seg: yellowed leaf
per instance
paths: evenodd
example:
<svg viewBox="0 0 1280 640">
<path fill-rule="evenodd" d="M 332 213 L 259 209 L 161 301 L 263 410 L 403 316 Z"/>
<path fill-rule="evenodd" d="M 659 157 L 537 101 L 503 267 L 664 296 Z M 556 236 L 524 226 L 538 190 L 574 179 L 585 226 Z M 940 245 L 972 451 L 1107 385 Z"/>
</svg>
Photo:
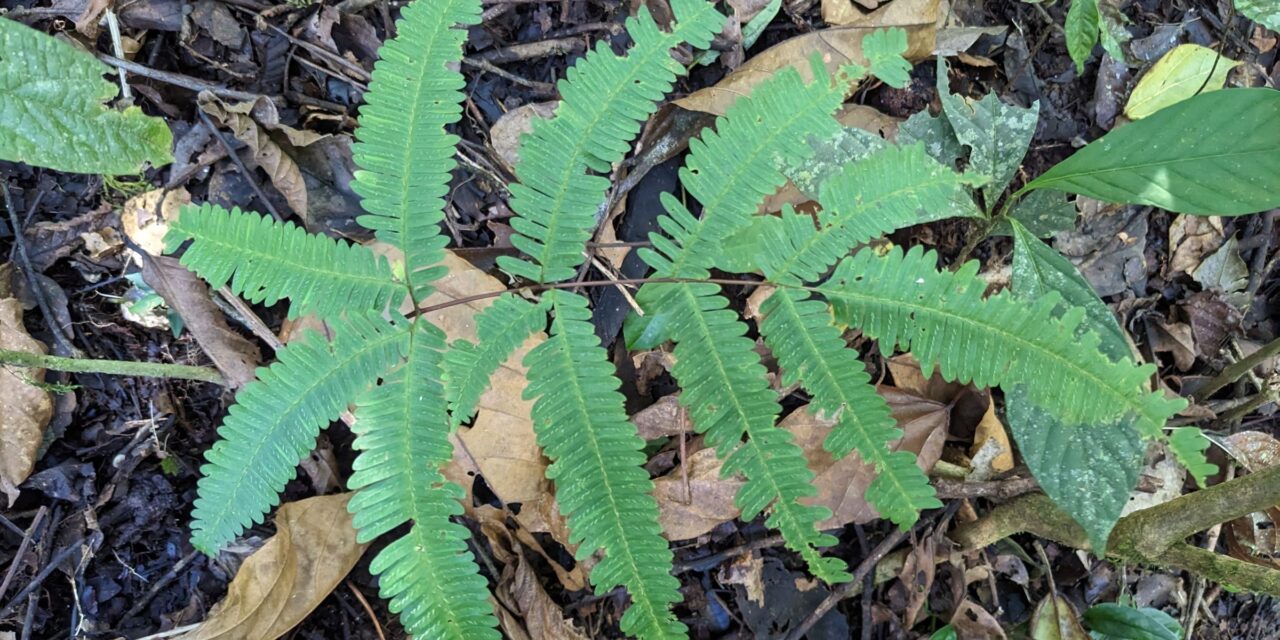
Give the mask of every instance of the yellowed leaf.
<svg viewBox="0 0 1280 640">
<path fill-rule="evenodd" d="M 191 197 L 185 188 L 180 187 L 169 191 L 162 189 L 152 190 L 133 197 L 126 201 L 121 210 L 121 226 L 126 236 L 134 243 L 151 255 L 156 256 L 162 255 L 164 246 L 163 238 L 168 231 L 168 223 L 179 215 L 179 210 L 182 205 L 191 203 Z M 141 260 L 131 250 L 129 254 L 141 265 Z"/>
<path fill-rule="evenodd" d="M 975 460 L 975 471 L 979 471 L 976 461 L 981 459 L 986 462 L 981 470 L 985 476 L 1007 472 L 1015 466 L 1011 443 L 1006 429 L 996 414 L 993 402 L 988 402 L 987 409 L 977 426 L 969 456 Z M 985 478 L 971 478 L 976 480 Z"/>
<path fill-rule="evenodd" d="M 1140 79 L 1131 94 L 1125 108 L 1125 115 L 1134 120 L 1140 119 L 1199 93 L 1222 89 L 1229 73 L 1239 62 L 1220 56 L 1212 49 L 1194 44 L 1183 44 L 1169 51 Z"/>
<path fill-rule="evenodd" d="M 45 430 L 52 416 L 53 406 L 51 393 L 31 383 L 44 381 L 44 369 L 0 366 L 0 489 L 8 497 L 8 505 L 12 506 L 19 493 L 17 486 L 27 479 L 32 471 Z M 29 336 L 22 322 L 22 305 L 16 298 L 2 298 L 0 302 L 0 349 L 43 355 L 47 352 L 45 345 Z"/>
<path fill-rule="evenodd" d="M 1088 640 L 1089 636 L 1079 622 L 1079 615 L 1072 604 L 1065 598 L 1052 592 L 1040 601 L 1034 612 L 1031 621 L 1031 637 L 1035 640 Z"/>
<path fill-rule="evenodd" d="M 282 636 L 304 619 L 337 585 L 358 561 L 367 545 L 357 543 L 351 516 L 346 510 L 350 493 L 316 497 L 282 505 L 276 515 L 276 534 L 242 564 L 225 597 L 199 627 L 181 636 L 182 640 L 272 640 Z"/>
<path fill-rule="evenodd" d="M 674 102 L 682 108 L 722 115 L 737 98 L 751 93 L 755 87 L 785 66 L 795 67 L 807 82 L 813 79 L 808 61 L 814 53 L 820 54 L 828 73 L 833 74 L 842 66 L 851 62 L 866 65 L 867 61 L 861 54 L 862 37 L 879 28 L 900 27 L 908 32 L 908 48 L 904 55 L 908 60 L 917 61 L 928 57 L 934 49 L 937 28 L 948 12 L 940 10 L 941 0 L 896 0 L 846 26 L 829 28 L 798 36 L 780 43 L 753 57 L 714 86 L 703 89 Z"/>
</svg>

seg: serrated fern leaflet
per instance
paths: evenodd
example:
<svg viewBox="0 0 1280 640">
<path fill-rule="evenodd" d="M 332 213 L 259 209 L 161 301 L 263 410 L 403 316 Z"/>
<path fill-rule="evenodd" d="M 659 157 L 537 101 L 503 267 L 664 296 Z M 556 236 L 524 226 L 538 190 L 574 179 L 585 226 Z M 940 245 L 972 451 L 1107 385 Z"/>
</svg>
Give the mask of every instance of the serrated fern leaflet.
<svg viewBox="0 0 1280 640">
<path fill-rule="evenodd" d="M 557 85 L 563 100 L 550 121 L 535 121 L 532 133 L 524 138 L 520 152 L 522 160 L 516 171 L 521 182 L 510 185 L 512 209 L 519 215 L 510 221 L 517 234 L 512 236 L 511 243 L 532 258 L 532 262 L 507 256 L 498 259 L 502 269 L 541 283 L 569 279 L 584 259 L 583 251 L 596 223 L 596 213 L 610 184 L 609 179 L 586 171 L 605 172 L 626 153 L 641 124 L 656 110 L 656 104 L 685 70 L 670 54 L 670 50 L 684 41 L 704 49 L 723 24 L 723 16 L 707 0 L 673 0 L 670 4 L 678 20 L 669 34 L 660 30 L 645 6 L 625 25 L 635 44 L 625 57 L 614 54 L 607 42 L 601 42 Z"/>
<path fill-rule="evenodd" d="M 435 266 L 447 241 L 440 231 L 450 174 L 455 165 L 454 148 L 459 139 L 444 128 L 460 120 L 465 81 L 460 72 L 447 68 L 459 60 L 466 35 L 465 27 L 480 23 L 480 0 L 427 0 L 406 5 L 396 26 L 398 35 L 379 50 L 380 59 L 375 65 L 365 105 L 361 108 L 353 155 L 360 168 L 351 187 L 363 198 L 362 205 L 369 214 L 358 218 L 359 223 L 376 232 L 379 238 L 405 251 L 406 273 L 415 300 L 424 299 L 430 292 L 429 283 L 443 272 Z"/>
<path fill-rule="evenodd" d="M 380 592 L 410 634 L 423 638 L 458 640 L 500 638 L 488 599 L 488 587 L 465 544 L 470 531 L 449 519 L 462 513 L 463 489 L 445 480 L 439 469 L 452 457 L 440 367 L 445 345 L 442 331 L 421 320 L 415 326 L 405 362 L 357 401 L 354 448 L 360 451 L 347 486 L 358 491 L 348 504 L 361 541 L 369 541 L 408 522 L 412 524 L 407 533 L 392 542 L 373 559 L 369 570 L 380 577 Z"/>
<path fill-rule="evenodd" d="M 488 387 L 492 376 L 520 345 L 533 334 L 545 328 L 547 311 L 545 304 L 529 302 L 512 294 L 505 294 L 495 299 L 493 303 L 475 316 L 477 341 L 473 343 L 460 339 L 451 344 L 443 364 L 446 395 L 448 399 L 452 426 L 457 426 L 470 420 L 474 414 L 480 398 Z"/>
<path fill-rule="evenodd" d="M 976 276 L 977 262 L 969 262 L 954 273 L 936 270 L 936 256 L 917 247 L 905 254 L 899 247 L 882 257 L 864 250 L 839 265 L 834 276 L 819 288 L 830 301 L 838 321 L 859 327 L 868 335 L 880 340 L 883 349 L 893 345 L 912 352 L 925 368 L 926 376 L 935 364 L 944 378 L 983 387 L 1017 383 L 1026 387 L 1029 399 L 1069 423 L 1108 422 L 1127 410 L 1137 415 L 1140 432 L 1155 438 L 1166 420 L 1186 404 L 1141 389 L 1154 368 L 1125 361 L 1113 362 L 1097 349 L 1098 337 L 1090 331 L 1078 337 L 1074 333 L 1084 314 L 1078 307 L 1059 317 L 1053 312 L 1059 300 L 1054 294 L 1029 303 L 1002 292 L 985 299 L 986 282 Z"/>
<path fill-rule="evenodd" d="M 400 359 L 407 344 L 408 332 L 372 314 L 355 316 L 333 323 L 334 340 L 326 343 L 318 334 L 309 333 L 298 342 L 277 351 L 277 361 L 269 368 L 259 369 L 259 379 L 243 387 L 218 432 L 221 439 L 206 454 L 193 515 L 192 544 L 211 556 L 251 524 L 260 523 L 268 508 L 278 503 L 278 494 L 294 475 L 297 464 L 310 452 L 321 429 L 337 418 L 348 402 L 374 383 L 378 375 Z"/>
<path fill-rule="evenodd" d="M 364 247 L 306 232 L 292 223 L 279 223 L 259 214 L 205 204 L 184 207 L 166 235 L 166 251 L 171 253 L 189 239 L 194 241 L 181 257 L 181 262 L 216 288 L 229 285 L 231 291 L 252 302 L 271 305 L 284 298 L 290 299 L 290 318 L 312 312 L 324 318 L 334 318 L 351 309 L 371 310 L 397 306 L 407 293 L 405 286 L 394 279 L 388 261 Z"/>
<path fill-rule="evenodd" d="M 557 501 L 569 524 L 572 543 L 580 544 L 576 555 L 579 561 L 601 550 L 605 554 L 589 575 L 599 594 L 624 585 L 633 602 L 621 620 L 622 631 L 644 638 L 683 638 L 686 628 L 670 613 L 670 604 L 680 601 L 679 582 L 670 574 L 672 555 L 657 523 L 657 503 L 651 495 L 653 484 L 644 468 L 643 443 L 628 420 L 618 388 L 620 384 L 592 326 L 586 298 L 555 290 L 545 295 L 554 313 L 551 337 L 532 350 L 523 361 L 529 372 L 525 397 L 535 399 L 532 414 L 538 442 L 552 463 L 546 474 L 557 482 Z"/>
</svg>

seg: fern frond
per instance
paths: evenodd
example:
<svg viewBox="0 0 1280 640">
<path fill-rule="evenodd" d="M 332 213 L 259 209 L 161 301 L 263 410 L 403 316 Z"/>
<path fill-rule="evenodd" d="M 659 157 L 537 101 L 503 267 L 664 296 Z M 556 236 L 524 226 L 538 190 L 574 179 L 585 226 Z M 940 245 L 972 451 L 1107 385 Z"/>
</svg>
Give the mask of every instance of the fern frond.
<svg viewBox="0 0 1280 640">
<path fill-rule="evenodd" d="M 406 287 L 395 280 L 388 261 L 365 247 L 307 232 L 290 222 L 280 223 L 255 213 L 206 204 L 185 206 L 165 237 L 165 253 L 173 253 L 188 239 L 194 240 L 181 257 L 181 263 L 206 280 L 215 289 L 229 284 L 231 291 L 251 302 L 271 305 L 287 297 L 290 301 L 289 318 L 312 312 L 326 319 L 335 318 L 350 309 L 365 310 L 398 306 L 407 292 Z"/>
<path fill-rule="evenodd" d="M 347 404 L 401 358 L 407 346 L 408 332 L 401 326 L 390 324 L 375 314 L 353 315 L 333 322 L 334 340 L 328 343 L 314 331 L 277 352 L 278 362 L 258 370 L 258 379 L 242 388 L 218 432 L 220 440 L 204 455 L 208 463 L 202 466 L 192 525 L 192 545 L 211 556 L 251 524 L 260 523 L 267 510 L 278 502 L 278 495 L 293 476 L 301 459 L 310 451 L 320 430 L 338 417 Z"/>
<path fill-rule="evenodd" d="M 783 371 L 783 385 L 799 382 L 813 396 L 808 409 L 816 414 L 835 418 L 836 423 L 823 445 L 837 460 L 855 449 L 862 460 L 876 469 L 877 475 L 867 490 L 866 498 L 879 513 L 905 529 L 915 523 L 921 510 L 941 506 L 927 477 L 914 463 L 914 456 L 906 452 L 892 452 L 887 445 L 902 436 L 887 404 L 877 393 L 857 354 L 845 345 L 838 329 L 832 325 L 827 305 L 804 292 L 790 289 L 778 289 L 760 307 L 764 317 L 758 327 Z"/>
<path fill-rule="evenodd" d="M 357 402 L 354 449 L 359 450 L 348 485 L 357 492 L 348 504 L 361 542 L 369 541 L 410 521 L 410 531 L 385 547 L 371 562 L 370 571 L 380 577 L 380 592 L 409 634 L 423 638 L 459 640 L 500 637 L 488 598 L 488 587 L 465 544 L 470 532 L 449 518 L 462 513 L 463 490 L 444 478 L 439 468 L 452 458 L 441 368 L 444 333 L 421 318 L 417 321 L 404 364 L 385 377 L 382 384 L 364 393 Z"/>
<path fill-rule="evenodd" d="M 1172 430 L 1168 436 L 1167 443 L 1170 451 L 1174 454 L 1176 459 L 1187 469 L 1199 487 L 1204 488 L 1209 477 L 1217 473 L 1218 469 L 1217 465 L 1208 462 L 1205 452 L 1211 444 L 1199 428 L 1191 427 L 1181 427 Z"/>
<path fill-rule="evenodd" d="M 685 69 L 669 52 L 684 41 L 704 49 L 723 25 L 724 16 L 707 0 L 674 0 L 670 3 L 677 19 L 670 33 L 662 32 L 645 6 L 624 25 L 635 44 L 624 57 L 613 53 L 608 42 L 602 41 L 557 84 L 563 100 L 552 119 L 535 121 L 532 133 L 523 138 L 520 153 L 522 160 L 516 170 L 519 183 L 510 185 L 511 207 L 518 215 L 510 221 L 516 232 L 510 241 L 533 261 L 504 256 L 497 261 L 505 271 L 542 283 L 569 279 L 584 259 L 583 250 L 595 227 L 597 212 L 610 185 L 609 179 L 586 171 L 606 172 L 623 157 L 641 126 Z"/>
<path fill-rule="evenodd" d="M 443 274 L 443 268 L 433 268 L 442 258 L 447 239 L 440 231 L 451 172 L 455 166 L 454 147 L 459 139 L 444 128 L 460 120 L 465 80 L 459 71 L 448 67 L 460 62 L 467 27 L 480 23 L 481 0 L 425 0 L 405 5 L 396 24 L 398 36 L 382 45 L 360 113 L 353 154 L 358 167 L 352 187 L 363 199 L 362 204 L 367 213 L 356 220 L 376 233 L 379 238 L 405 251 L 406 274 L 415 300 L 424 299 L 430 292 L 429 283 Z"/>
<path fill-rule="evenodd" d="M 547 306 L 541 302 L 532 303 L 513 294 L 507 293 L 495 299 L 493 303 L 475 316 L 477 343 L 457 339 L 451 344 L 443 363 L 446 396 L 448 400 L 451 424 L 454 428 L 470 420 L 474 414 L 480 398 L 489 387 L 491 378 L 504 361 L 533 334 L 546 328 Z"/>
<path fill-rule="evenodd" d="M 693 425 L 725 461 L 722 474 L 742 473 L 747 479 L 734 500 L 748 520 L 768 508 L 770 514 L 765 524 L 780 531 L 788 547 L 804 558 L 811 572 L 828 583 L 850 579 L 841 559 L 823 557 L 818 549 L 837 543 L 835 537 L 817 531 L 817 523 L 832 516 L 827 507 L 799 504 L 798 500 L 817 495 L 806 459 L 789 432 L 776 426 L 780 409 L 775 392 L 768 386 L 766 371 L 754 349 L 754 341 L 745 336 L 747 328 L 713 284 L 680 283 L 658 290 L 663 296 L 656 300 L 673 311 L 670 328 L 677 341 L 673 354 L 676 362 L 671 372 L 684 390 L 679 399 L 689 412 Z"/>
<path fill-rule="evenodd" d="M 689 410 L 695 427 L 726 461 L 724 473 L 743 472 L 747 480 L 735 500 L 748 519 L 769 507 L 768 524 L 781 532 L 789 547 L 803 557 L 814 574 L 831 583 L 849 578 L 840 559 L 823 557 L 818 549 L 835 543 L 834 537 L 818 532 L 816 524 L 831 515 L 826 508 L 800 504 L 797 500 L 816 494 L 803 452 L 787 432 L 774 425 L 781 410 L 745 328 L 715 284 L 649 283 L 637 295 L 651 319 L 656 319 L 676 342 L 674 374 L 684 390 L 680 400 Z M 697 219 L 676 198 L 664 193 L 663 201 L 668 213 L 658 221 L 669 237 L 652 233 L 653 250 L 642 250 L 642 256 L 655 270 L 655 277 L 706 278 L 722 252 L 723 239 L 749 224 L 759 202 L 786 181 L 777 167 L 812 155 L 807 139 L 829 135 L 840 129 L 832 114 L 842 101 L 848 77 L 832 81 L 818 59 L 813 60 L 814 81 L 808 87 L 793 68 L 784 69 L 760 85 L 752 95 L 738 100 L 700 140 L 691 141 L 691 151 L 681 172 L 682 185 L 703 205 L 703 216 Z"/>
<path fill-rule="evenodd" d="M 977 276 L 978 262 L 969 262 L 954 273 L 936 269 L 936 255 L 916 247 L 906 254 L 898 247 L 882 257 L 864 250 L 839 265 L 834 276 L 819 288 L 831 303 L 837 320 L 858 327 L 889 349 L 895 345 L 914 354 L 929 374 L 935 364 L 945 379 L 989 388 L 1003 384 L 1024 386 L 1031 401 L 1067 423 L 1109 422 L 1127 411 L 1137 416 L 1139 431 L 1148 437 L 1157 437 L 1164 422 L 1186 403 L 1142 390 L 1145 381 L 1155 369 L 1151 365 L 1137 366 L 1129 360 L 1113 362 L 1098 350 L 1098 336 L 1090 331 L 1077 338 L 1076 330 L 1083 317 L 1083 309 L 1075 308 L 1060 317 L 1054 311 L 1060 299 L 1051 294 L 1030 303 L 1003 292 L 984 299 L 986 282 Z"/>
<path fill-rule="evenodd" d="M 627 419 L 617 377 L 594 331 L 586 298 L 561 291 L 544 294 L 554 313 L 550 338 L 533 349 L 523 361 L 529 372 L 525 397 L 535 399 L 532 414 L 537 441 L 552 462 L 546 475 L 557 482 L 557 500 L 571 531 L 570 543 L 579 544 L 576 556 L 580 561 L 601 550 L 605 554 L 589 575 L 599 594 L 623 585 L 633 601 L 619 623 L 624 632 L 643 638 L 683 638 L 687 629 L 671 614 L 670 605 L 680 600 L 679 583 L 670 573 L 673 557 L 662 534 L 651 480 L 644 468 L 643 442 Z"/>
<path fill-rule="evenodd" d="M 981 183 L 984 178 L 959 173 L 939 163 L 928 155 L 922 142 L 904 147 L 890 145 L 846 166 L 841 172 L 822 182 L 819 199 L 823 207 L 818 216 L 819 229 L 815 231 L 811 220 L 785 226 L 784 246 L 762 248 L 761 266 L 771 279 L 789 275 L 806 282 L 815 281 L 854 247 L 901 228 L 954 217 L 982 217 L 967 189 Z"/>
</svg>

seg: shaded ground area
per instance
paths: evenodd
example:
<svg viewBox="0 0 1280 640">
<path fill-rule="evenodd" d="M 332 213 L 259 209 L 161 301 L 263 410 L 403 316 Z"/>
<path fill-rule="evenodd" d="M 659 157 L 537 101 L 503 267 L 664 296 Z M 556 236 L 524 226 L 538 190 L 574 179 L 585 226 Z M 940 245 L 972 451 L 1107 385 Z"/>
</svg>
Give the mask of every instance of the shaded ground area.
<svg viewBox="0 0 1280 640">
<path fill-rule="evenodd" d="M 35 280 L 0 269 L 25 307 L 26 329 L 58 355 L 209 365 L 211 354 L 161 310 L 133 303 L 164 287 L 129 260 L 141 212 L 156 208 L 162 195 L 280 214 L 312 230 L 365 241 L 354 220 L 360 202 L 350 188 L 352 135 L 377 48 L 393 32 L 397 3 L 356 0 L 272 5 L 254 0 L 142 0 L 114 5 L 123 40 L 116 47 L 95 1 L 0 2 L 8 16 L 110 56 L 127 58 L 134 103 L 169 122 L 176 144 L 174 165 L 125 180 L 68 175 L 0 163 L 15 215 L 0 222 L 0 242 L 14 265 L 24 249 Z M 214 561 L 191 549 L 187 525 L 203 451 L 209 447 L 231 396 L 215 385 L 189 381 L 51 373 L 47 381 L 59 387 L 42 457 L 12 505 L 0 511 L 0 634 L 21 638 L 141 638 L 199 622 L 223 596 L 241 561 L 273 532 L 268 524 Z M 1108 210 L 1085 204 L 1077 228 L 1055 240 L 1118 313 L 1133 341 L 1171 389 L 1185 392 L 1280 332 L 1275 212 L 1207 222 L 1134 207 Z M 1010 630 L 1025 624 L 1048 588 L 1046 573 L 1077 608 L 1126 596 L 1186 621 L 1198 601 L 1197 638 L 1280 638 L 1280 605 L 1271 599 L 1239 596 L 1193 579 L 1100 561 L 1024 535 L 962 557 L 942 535 L 954 519 L 971 519 L 995 498 L 1035 488 L 1018 467 L 975 496 L 958 489 L 904 540 L 903 575 L 844 601 L 810 631 L 808 638 L 925 637 L 967 601 Z M 950 77 L 952 91 L 976 96 L 994 92 L 1013 104 L 1039 102 L 1041 121 L 1018 183 L 1024 182 L 1112 127 L 1140 73 L 1178 43 L 1201 43 L 1243 63 L 1231 75 L 1234 86 L 1278 86 L 1277 39 L 1214 1 L 1120 2 L 1131 36 L 1127 65 L 1096 52 L 1081 76 L 1065 52 L 1062 3 L 955 2 L 954 23 L 993 29 L 967 41 Z M 554 80 L 593 42 L 629 43 L 620 25 L 638 3 L 616 0 L 493 0 L 471 35 L 462 69 L 469 83 L 447 222 L 459 254 L 484 270 L 510 249 L 505 184 L 513 179 L 508 151 L 514 136 L 495 124 L 520 106 L 554 98 Z M 778 638 L 829 596 L 759 521 L 728 521 L 675 548 L 685 601 L 677 611 L 698 638 Z M 542 585 L 536 611 L 558 611 L 595 637 L 615 637 L 623 598 L 573 588 L 572 559 L 549 534 L 516 534 L 519 522 L 497 518 L 512 530 L 505 550 L 475 522 L 477 552 L 493 583 L 519 592 L 517 578 L 533 575 Z M 369 555 L 288 638 L 401 638 L 367 568 Z M 903 403 L 941 413 L 928 433 L 943 462 L 964 463 L 991 396 L 921 380 Z M 1185 419 L 1224 436 L 1253 431 L 1264 447 L 1280 428 L 1265 377 L 1233 384 Z M 754 45 L 742 52 L 740 32 L 717 40 L 725 55 L 695 71 L 676 88 L 681 95 L 716 82 L 734 65 L 777 42 L 825 27 L 822 2 L 788 0 Z M 252 366 L 297 328 L 280 308 L 238 308 L 216 294 L 201 307 L 228 319 L 230 355 Z M 658 193 L 675 189 L 675 160 L 635 165 L 614 221 L 619 242 L 640 241 L 658 210 Z M 655 355 L 632 358 L 615 342 L 626 302 L 605 299 L 620 312 L 599 314 L 600 332 L 613 347 L 635 412 L 675 390 Z M 351 430 L 336 422 L 282 500 L 339 491 L 351 470 Z M 851 98 L 896 119 L 938 105 L 932 61 L 917 65 L 908 89 L 869 84 Z M 930 246 L 953 260 L 967 243 L 967 222 L 944 222 L 898 232 L 895 241 Z M 844 527 L 834 553 L 856 565 L 893 532 L 892 524 L 874 520 Z M 975 248 L 996 284 L 1006 283 L 1010 241 L 998 237 Z M 698 116 L 665 108 L 645 138 L 709 122 Z M 675 440 L 654 453 L 649 470 L 660 477 L 686 464 Z M 1146 490 L 1180 492 L 1182 479 L 1164 481 L 1157 465 L 1146 469 Z M 875 361 L 876 370 L 907 389 L 910 366 Z M 477 503 L 499 504 L 483 479 L 476 478 Z M 517 548 L 523 572 L 503 571 Z M 1221 548 L 1244 543 L 1227 532 Z"/>
</svg>

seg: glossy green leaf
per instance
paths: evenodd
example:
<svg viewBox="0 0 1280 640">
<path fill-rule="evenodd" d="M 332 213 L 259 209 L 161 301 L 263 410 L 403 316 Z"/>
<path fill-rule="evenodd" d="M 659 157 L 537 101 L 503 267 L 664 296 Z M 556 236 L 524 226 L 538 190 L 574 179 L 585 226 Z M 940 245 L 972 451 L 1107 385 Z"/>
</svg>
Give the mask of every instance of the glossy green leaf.
<svg viewBox="0 0 1280 640">
<path fill-rule="evenodd" d="M 899 28 L 875 30 L 863 38 L 862 44 L 864 57 L 868 60 L 871 73 L 894 88 L 905 88 L 910 80 L 911 65 L 902 55 L 907 49 L 907 35 L 905 30 Z"/>
<path fill-rule="evenodd" d="M 1071 0 L 1064 26 L 1068 53 L 1075 64 L 1078 74 L 1083 73 L 1085 64 L 1099 40 L 1099 17 L 1097 0 Z"/>
<path fill-rule="evenodd" d="M 1181 640 L 1182 630 L 1177 620 L 1159 610 L 1151 608 L 1135 608 L 1112 603 L 1105 603 L 1094 606 L 1085 612 L 1084 617 L 1085 623 L 1099 640 Z"/>
<path fill-rule="evenodd" d="M 899 126 L 896 142 L 900 145 L 907 146 L 915 142 L 923 142 L 927 153 L 937 161 L 953 169 L 957 168 L 957 160 L 964 154 L 964 148 L 957 138 L 954 130 L 945 115 L 933 116 L 926 110 L 914 114 Z M 946 91 L 944 82 L 939 91 Z"/>
<path fill-rule="evenodd" d="M 1125 108 L 1125 115 L 1132 119 L 1137 120 L 1203 92 L 1209 92 L 1222 89 L 1230 71 L 1241 63 L 1219 55 L 1215 50 L 1195 44 L 1185 44 L 1174 48 L 1163 56 L 1139 81 L 1131 93 Z"/>
<path fill-rule="evenodd" d="M 939 59 L 937 71 L 940 97 L 945 114 L 959 141 L 970 148 L 968 171 L 988 176 L 991 180 L 983 189 L 989 207 L 995 201 L 1009 183 L 1020 165 L 1035 131 L 1038 120 L 1038 101 L 1028 109 L 1005 104 L 994 94 L 990 94 L 977 101 L 971 101 L 942 89 L 946 83 L 946 63 Z"/>
<path fill-rule="evenodd" d="M 172 135 L 162 119 L 146 116 L 135 106 L 120 112 L 103 104 L 116 95 L 118 87 L 103 77 L 110 69 L 92 56 L 45 34 L 8 19 L 0 18 L 0 159 L 69 172 L 115 175 L 138 173 L 146 162 L 159 167 L 171 162 Z"/>
<path fill-rule="evenodd" d="M 1133 38 L 1125 26 L 1130 23 L 1128 18 L 1119 8 L 1118 3 L 1097 1 L 1099 16 L 1099 37 L 1102 47 L 1113 60 L 1125 61 L 1123 46 Z"/>
<path fill-rule="evenodd" d="M 1242 14 L 1257 23 L 1273 31 L 1280 32 L 1280 3 L 1275 0 L 1235 0 L 1235 7 Z"/>
<path fill-rule="evenodd" d="M 1024 191 L 1039 188 L 1051 188 L 1080 194 L 1110 202 L 1152 205 L 1176 212 L 1203 215 L 1240 215 L 1280 207 L 1280 187 L 1274 177 L 1280 174 L 1280 91 L 1258 88 L 1217 91 L 1195 96 L 1112 132 L 1086 146 L 1024 187 Z"/>
</svg>

